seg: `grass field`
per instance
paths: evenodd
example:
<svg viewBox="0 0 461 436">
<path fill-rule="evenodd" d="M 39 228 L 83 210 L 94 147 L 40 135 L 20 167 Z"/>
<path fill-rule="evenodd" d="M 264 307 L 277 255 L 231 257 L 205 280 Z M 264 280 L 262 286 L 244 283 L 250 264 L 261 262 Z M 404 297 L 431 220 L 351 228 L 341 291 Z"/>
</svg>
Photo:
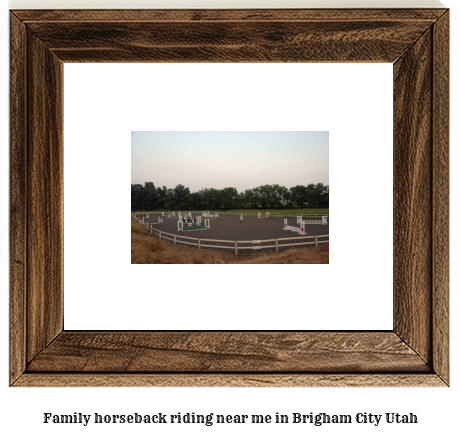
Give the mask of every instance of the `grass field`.
<svg viewBox="0 0 461 436">
<path fill-rule="evenodd" d="M 268 212 L 271 214 L 276 214 L 285 215 L 283 214 L 292 215 L 329 215 L 329 209 L 273 209 L 259 210 L 253 209 L 255 210 L 241 209 L 243 210 L 219 211 L 215 211 L 219 213 L 251 214 L 264 213 Z"/>
<path fill-rule="evenodd" d="M 289 249 L 278 252 L 270 250 L 246 253 L 240 253 L 236 255 L 231 251 L 227 252 L 199 249 L 183 245 L 175 245 L 167 241 L 160 240 L 156 237 L 151 235 L 146 229 L 132 218 L 131 225 L 131 264 L 138 264 L 329 264 L 329 245 L 321 245 L 316 247 Z"/>
<path fill-rule="evenodd" d="M 212 212 L 224 213 L 239 214 L 255 214 L 260 213 L 264 214 L 268 211 L 270 214 L 291 215 L 329 215 L 329 209 L 327 208 L 325 209 L 269 209 L 263 210 L 251 209 L 221 210 L 213 210 Z M 149 213 L 162 213 L 157 211 L 142 211 Z"/>
</svg>

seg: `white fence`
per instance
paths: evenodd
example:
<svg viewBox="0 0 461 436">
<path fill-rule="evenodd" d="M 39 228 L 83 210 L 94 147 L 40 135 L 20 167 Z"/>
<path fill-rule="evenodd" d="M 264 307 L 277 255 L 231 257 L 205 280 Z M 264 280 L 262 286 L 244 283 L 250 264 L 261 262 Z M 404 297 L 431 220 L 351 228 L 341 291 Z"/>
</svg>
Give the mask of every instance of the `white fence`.
<svg viewBox="0 0 461 436">
<path fill-rule="evenodd" d="M 285 238 L 268 239 L 264 240 L 240 241 L 220 240 L 200 238 L 185 237 L 185 236 L 168 233 L 151 227 L 150 231 L 152 235 L 158 236 L 160 240 L 164 239 L 173 242 L 175 245 L 180 243 L 197 247 L 198 249 L 205 248 L 212 248 L 228 250 L 233 250 L 237 255 L 239 250 L 249 250 L 274 249 L 278 252 L 280 248 L 287 247 L 313 245 L 317 246 L 320 244 L 329 243 L 329 235 L 304 236 Z M 287 241 L 298 240 L 302 238 L 302 242 L 293 243 L 295 242 L 284 243 Z M 208 244 L 211 242 L 225 244 L 230 244 L 228 245 L 218 245 Z M 269 245 L 261 245 L 265 243 L 274 243 Z"/>
<path fill-rule="evenodd" d="M 132 216 L 139 222 L 152 234 L 158 236 L 160 240 L 164 239 L 173 242 L 175 245 L 180 243 L 197 247 L 198 249 L 205 248 L 227 249 L 232 250 L 237 254 L 239 250 L 251 250 L 274 249 L 278 252 L 280 248 L 288 247 L 313 245 L 317 246 L 321 244 L 329 243 L 329 235 L 302 236 L 261 240 L 242 241 L 220 240 L 200 238 L 195 238 L 172 234 L 165 232 L 153 227 L 137 217 Z M 220 243 L 229 245 L 217 245 L 207 244 L 210 242 Z M 299 240 L 300 238 L 303 242 L 292 242 L 286 243 L 286 241 Z M 261 245 L 267 243 L 274 243 L 269 245 Z"/>
</svg>

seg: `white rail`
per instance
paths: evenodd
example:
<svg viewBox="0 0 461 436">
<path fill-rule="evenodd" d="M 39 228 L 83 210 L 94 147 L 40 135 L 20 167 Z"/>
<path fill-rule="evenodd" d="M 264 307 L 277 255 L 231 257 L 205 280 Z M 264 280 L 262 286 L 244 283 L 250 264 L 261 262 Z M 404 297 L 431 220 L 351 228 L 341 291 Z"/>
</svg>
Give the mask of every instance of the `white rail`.
<svg viewBox="0 0 461 436">
<path fill-rule="evenodd" d="M 151 226 L 150 231 L 152 235 L 155 234 L 161 239 L 165 239 L 174 242 L 174 244 L 180 243 L 195 246 L 201 249 L 202 247 L 235 250 L 235 254 L 238 254 L 239 248 L 245 250 L 258 250 L 270 248 L 275 248 L 277 252 L 280 247 L 285 247 L 309 245 L 313 245 L 317 246 L 320 244 L 329 243 L 329 239 L 325 240 L 319 240 L 319 238 L 329 238 L 329 235 L 299 236 L 295 237 L 260 240 L 240 241 L 207 239 L 187 237 L 164 232 Z M 281 244 L 278 241 L 291 241 L 296 239 L 309 240 L 315 239 L 312 241 L 307 241 L 295 243 Z M 232 246 L 221 246 L 207 244 L 203 244 L 202 241 L 232 244 Z M 260 245 L 263 243 L 269 243 L 275 241 L 275 245 Z M 251 244 L 251 246 L 239 247 L 239 244 Z M 191 242 L 187 242 L 179 239 L 186 239 L 198 242 Z M 134 217 L 139 223 L 141 220 L 134 216 Z M 169 238 L 165 236 L 171 236 L 174 238 Z"/>
</svg>

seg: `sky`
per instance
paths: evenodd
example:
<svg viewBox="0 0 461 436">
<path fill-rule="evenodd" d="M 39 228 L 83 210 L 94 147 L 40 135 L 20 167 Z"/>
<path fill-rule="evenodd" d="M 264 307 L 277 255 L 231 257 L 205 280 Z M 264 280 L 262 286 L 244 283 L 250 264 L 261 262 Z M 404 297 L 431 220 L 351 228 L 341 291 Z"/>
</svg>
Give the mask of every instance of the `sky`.
<svg viewBox="0 0 461 436">
<path fill-rule="evenodd" d="M 178 183 L 188 187 L 192 193 L 205 188 L 221 189 L 227 187 L 235 187 L 238 192 L 268 184 L 278 184 L 286 187 L 322 183 L 329 186 L 329 131 L 305 132 L 220 132 L 184 132 L 132 131 L 131 136 L 131 184 L 140 184 L 152 181 L 156 187 L 174 188 Z"/>
</svg>

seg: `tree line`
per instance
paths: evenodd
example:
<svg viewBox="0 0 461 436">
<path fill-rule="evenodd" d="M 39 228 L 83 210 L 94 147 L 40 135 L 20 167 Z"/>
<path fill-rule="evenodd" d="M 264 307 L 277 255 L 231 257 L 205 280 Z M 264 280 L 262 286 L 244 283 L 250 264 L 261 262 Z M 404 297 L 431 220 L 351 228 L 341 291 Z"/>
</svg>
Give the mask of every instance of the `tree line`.
<svg viewBox="0 0 461 436">
<path fill-rule="evenodd" d="M 139 184 L 131 184 L 131 211 L 138 211 L 144 210 L 148 211 L 161 210 L 169 211 L 190 210 L 221 210 L 244 209 L 283 209 L 306 208 L 329 208 L 329 187 L 322 184 L 299 185 L 289 188 L 278 185 L 264 185 L 239 193 L 235 187 L 227 187 L 222 189 L 204 188 L 197 192 L 190 192 L 189 188 L 179 184 L 173 189 L 164 187 L 155 187 L 154 182 L 147 182 L 143 185 Z"/>
</svg>

